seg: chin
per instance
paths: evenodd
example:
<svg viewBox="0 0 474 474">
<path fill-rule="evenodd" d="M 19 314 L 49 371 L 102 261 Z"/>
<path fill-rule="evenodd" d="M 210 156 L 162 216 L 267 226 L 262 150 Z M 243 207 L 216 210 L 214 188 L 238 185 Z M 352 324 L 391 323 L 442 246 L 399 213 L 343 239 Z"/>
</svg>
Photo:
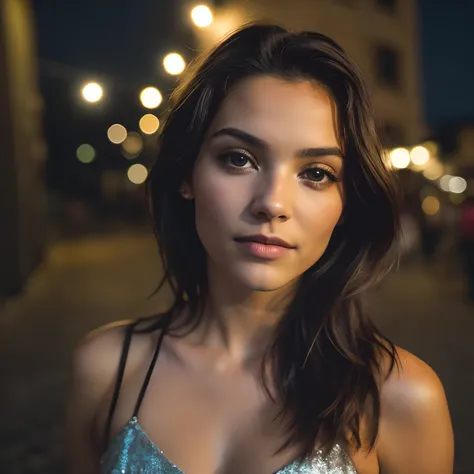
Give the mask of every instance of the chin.
<svg viewBox="0 0 474 474">
<path fill-rule="evenodd" d="M 261 265 L 257 265 L 250 267 L 246 265 L 244 268 L 237 268 L 232 272 L 234 275 L 234 279 L 240 282 L 244 286 L 252 291 L 265 292 L 270 292 L 279 290 L 285 287 L 289 284 L 293 282 L 295 278 L 292 278 L 285 269 L 272 267 Z"/>
</svg>

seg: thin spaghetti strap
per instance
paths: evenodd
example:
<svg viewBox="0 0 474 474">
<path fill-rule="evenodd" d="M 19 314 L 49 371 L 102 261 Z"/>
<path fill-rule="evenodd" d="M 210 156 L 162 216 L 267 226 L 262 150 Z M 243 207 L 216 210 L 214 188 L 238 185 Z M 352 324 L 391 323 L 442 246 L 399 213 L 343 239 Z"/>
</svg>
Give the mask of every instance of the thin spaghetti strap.
<svg viewBox="0 0 474 474">
<path fill-rule="evenodd" d="M 156 362 L 162 343 L 164 337 L 170 321 L 171 319 L 170 315 L 167 315 L 160 334 L 154 353 L 145 378 L 138 397 L 133 414 L 133 417 L 137 417 L 140 408 L 142 403 L 154 369 Z"/>
<path fill-rule="evenodd" d="M 134 321 L 133 323 L 127 326 L 122 350 L 118 369 L 117 376 L 112 399 L 105 427 L 104 436 L 104 449 L 106 449 L 109 441 L 112 420 L 117 404 L 124 375 L 126 363 L 129 351 L 131 340 L 135 326 L 139 321 Z"/>
</svg>

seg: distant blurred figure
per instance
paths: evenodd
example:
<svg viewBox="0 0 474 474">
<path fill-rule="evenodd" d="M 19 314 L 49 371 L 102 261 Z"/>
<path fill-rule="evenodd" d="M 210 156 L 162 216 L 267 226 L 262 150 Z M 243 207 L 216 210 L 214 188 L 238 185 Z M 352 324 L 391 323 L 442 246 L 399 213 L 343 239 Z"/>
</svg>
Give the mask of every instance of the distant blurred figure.
<svg viewBox="0 0 474 474">
<path fill-rule="evenodd" d="M 468 293 L 469 299 L 474 300 L 474 196 L 471 196 L 466 199 L 461 208 L 459 218 L 459 246 L 466 274 Z"/>
</svg>

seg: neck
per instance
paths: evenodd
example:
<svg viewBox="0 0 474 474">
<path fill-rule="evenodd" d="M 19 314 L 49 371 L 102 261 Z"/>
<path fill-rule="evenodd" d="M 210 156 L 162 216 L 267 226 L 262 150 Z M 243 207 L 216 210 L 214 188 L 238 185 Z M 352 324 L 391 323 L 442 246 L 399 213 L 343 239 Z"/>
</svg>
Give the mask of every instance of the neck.
<svg viewBox="0 0 474 474">
<path fill-rule="evenodd" d="M 293 283 L 279 289 L 271 291 L 254 291 L 243 285 L 225 278 L 220 274 L 209 269 L 208 275 L 209 281 L 209 291 L 205 303 L 202 323 L 196 330 L 194 335 L 196 343 L 212 347 L 226 352 L 229 357 L 236 360 L 243 360 L 263 352 L 273 337 L 275 328 L 286 310 L 294 295 L 296 285 Z"/>
</svg>

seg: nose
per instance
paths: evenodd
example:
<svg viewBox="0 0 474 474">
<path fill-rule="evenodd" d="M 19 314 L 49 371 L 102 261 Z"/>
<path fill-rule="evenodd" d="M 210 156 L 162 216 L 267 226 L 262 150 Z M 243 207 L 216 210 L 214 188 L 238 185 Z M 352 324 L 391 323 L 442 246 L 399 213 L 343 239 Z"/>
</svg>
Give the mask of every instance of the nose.
<svg viewBox="0 0 474 474">
<path fill-rule="evenodd" d="M 284 222 L 291 218 L 291 197 L 293 193 L 291 189 L 291 185 L 288 173 L 282 172 L 274 173 L 263 176 L 259 183 L 257 183 L 250 208 L 252 215 L 258 218 L 259 220 L 272 221 L 276 220 Z"/>
</svg>

